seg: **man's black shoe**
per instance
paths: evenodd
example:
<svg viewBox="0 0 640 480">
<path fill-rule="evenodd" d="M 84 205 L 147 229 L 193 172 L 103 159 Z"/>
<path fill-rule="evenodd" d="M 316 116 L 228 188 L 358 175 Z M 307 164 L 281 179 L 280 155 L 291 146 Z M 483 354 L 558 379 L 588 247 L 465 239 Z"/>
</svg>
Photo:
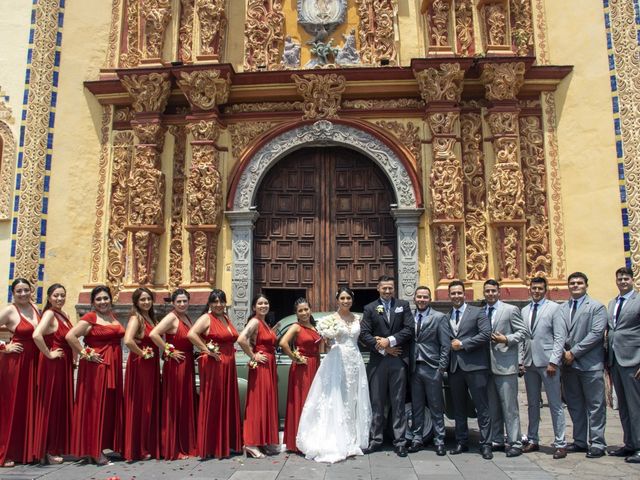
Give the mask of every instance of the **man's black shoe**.
<svg viewBox="0 0 640 480">
<path fill-rule="evenodd" d="M 437 456 L 445 456 L 446 454 L 446 449 L 444 445 L 437 445 L 436 448 L 436 452 Z"/>
<path fill-rule="evenodd" d="M 461 444 L 457 444 L 455 448 L 449 451 L 450 456 L 451 455 L 455 455 L 460 454 L 464 452 L 468 452 L 469 450 L 468 446 L 466 445 Z"/>
<path fill-rule="evenodd" d="M 586 447 L 582 447 L 573 443 L 568 443 L 565 449 L 569 453 L 576 453 L 587 452 L 587 448 Z"/>
<path fill-rule="evenodd" d="M 605 451 L 606 450 L 593 447 L 591 447 L 586 454 L 586 458 L 599 458 L 605 455 Z"/>
<path fill-rule="evenodd" d="M 408 453 L 407 448 L 404 446 L 398 446 L 394 448 L 395 453 L 400 457 L 407 457 Z"/>
<path fill-rule="evenodd" d="M 635 453 L 633 449 L 629 449 L 623 446 L 617 449 L 609 451 L 608 454 L 609 456 L 620 457 L 626 457 Z"/>
<path fill-rule="evenodd" d="M 510 458 L 519 456 L 522 454 L 522 450 L 518 448 L 514 447 L 511 447 L 507 449 L 506 453 L 506 457 Z"/>
<path fill-rule="evenodd" d="M 366 454 L 368 454 L 376 452 L 381 450 L 382 448 L 382 444 L 372 443 L 365 449 L 363 453 Z"/>
<path fill-rule="evenodd" d="M 491 451 L 494 452 L 501 451 L 505 451 L 505 445 L 503 444 L 491 444 Z"/>
<path fill-rule="evenodd" d="M 625 462 L 630 463 L 636 464 L 640 464 L 640 450 L 639 450 L 634 453 L 634 454 L 629 456 L 625 458 Z"/>
<path fill-rule="evenodd" d="M 408 452 L 413 453 L 420 451 L 423 447 L 423 444 L 419 442 L 412 442 L 410 446 L 408 448 Z"/>
<path fill-rule="evenodd" d="M 481 452 L 482 458 L 486 460 L 490 460 L 493 459 L 493 455 L 491 446 L 489 445 L 485 445 L 481 447 Z"/>
</svg>

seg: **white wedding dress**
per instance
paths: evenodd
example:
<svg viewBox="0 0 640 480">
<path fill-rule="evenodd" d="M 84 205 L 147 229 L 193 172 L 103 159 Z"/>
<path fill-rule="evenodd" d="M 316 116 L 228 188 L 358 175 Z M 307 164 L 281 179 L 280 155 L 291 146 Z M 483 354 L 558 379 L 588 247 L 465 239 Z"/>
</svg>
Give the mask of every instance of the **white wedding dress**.
<svg viewBox="0 0 640 480">
<path fill-rule="evenodd" d="M 297 447 L 311 461 L 335 463 L 354 455 L 363 455 L 363 450 L 368 446 L 371 417 L 371 409 L 367 377 L 364 362 L 358 349 L 357 342 L 360 332 L 359 318 L 349 326 L 340 320 L 338 333 L 330 350 L 319 367 L 308 394 L 300 419 L 296 441 Z"/>
</svg>

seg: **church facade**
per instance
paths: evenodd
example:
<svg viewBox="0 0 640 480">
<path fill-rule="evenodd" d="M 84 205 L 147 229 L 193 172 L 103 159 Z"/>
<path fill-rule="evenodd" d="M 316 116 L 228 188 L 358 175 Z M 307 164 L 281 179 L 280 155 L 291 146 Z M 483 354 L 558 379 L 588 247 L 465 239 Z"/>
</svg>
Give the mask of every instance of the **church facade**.
<svg viewBox="0 0 640 480">
<path fill-rule="evenodd" d="M 591 293 L 603 301 L 614 294 L 614 270 L 625 263 L 637 267 L 640 254 L 637 175 L 640 144 L 638 93 L 640 24 L 637 1 L 455 0 L 35 0 L 6 13 L 8 26 L 0 35 L 4 68 L 0 74 L 0 168 L 0 278 L 26 277 L 38 285 L 39 302 L 48 283 L 65 283 L 71 303 L 86 305 L 91 287 L 105 282 L 126 306 L 136 286 L 149 285 L 161 298 L 179 285 L 192 291 L 192 303 L 204 303 L 212 285 L 228 292 L 233 322 L 244 323 L 255 291 L 267 292 L 278 317 L 288 314 L 296 297 L 307 296 L 315 310 L 332 310 L 337 285 L 349 285 L 362 301 L 374 297 L 377 277 L 386 272 L 397 277 L 397 296 L 410 300 L 418 284 L 431 285 L 436 299 L 446 299 L 446 284 L 457 277 L 466 283 L 469 298 L 480 298 L 484 279 L 500 279 L 505 300 L 526 300 L 528 278 L 542 274 L 550 281 L 552 298 L 567 298 L 566 276 L 578 269 L 591 278 Z"/>
</svg>

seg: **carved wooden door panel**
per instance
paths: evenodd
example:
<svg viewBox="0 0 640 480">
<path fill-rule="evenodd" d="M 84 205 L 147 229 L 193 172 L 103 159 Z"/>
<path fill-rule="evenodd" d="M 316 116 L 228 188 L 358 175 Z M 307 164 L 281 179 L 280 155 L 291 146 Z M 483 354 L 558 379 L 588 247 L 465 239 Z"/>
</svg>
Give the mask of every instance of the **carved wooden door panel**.
<svg viewBox="0 0 640 480">
<path fill-rule="evenodd" d="M 383 273 L 394 274 L 396 263 L 396 232 L 389 205 L 394 202 L 391 187 L 383 172 L 371 161 L 359 153 L 344 148 L 307 148 L 292 154 L 278 162 L 266 175 L 261 184 L 256 202 L 259 217 L 254 230 L 254 290 L 269 292 L 272 305 L 278 318 L 291 313 L 293 297 L 305 292 L 313 309 L 318 311 L 335 309 L 334 293 L 338 285 L 348 285 L 355 290 L 375 288 L 379 276 Z"/>
</svg>

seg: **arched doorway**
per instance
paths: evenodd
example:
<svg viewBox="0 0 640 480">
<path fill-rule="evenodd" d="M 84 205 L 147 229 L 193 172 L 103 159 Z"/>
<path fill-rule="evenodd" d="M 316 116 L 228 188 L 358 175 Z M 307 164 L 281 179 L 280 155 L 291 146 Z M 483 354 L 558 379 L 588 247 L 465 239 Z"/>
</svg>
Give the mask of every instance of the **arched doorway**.
<svg viewBox="0 0 640 480">
<path fill-rule="evenodd" d="M 259 216 L 255 223 L 253 246 L 254 291 L 264 291 L 269 297 L 276 320 L 291 313 L 294 300 L 301 296 L 307 296 L 315 312 L 335 309 L 335 292 L 338 285 L 348 285 L 356 291 L 354 310 L 360 312 L 365 304 L 377 297 L 376 286 L 378 277 L 383 274 L 394 275 L 397 270 L 395 222 L 391 214 L 391 205 L 396 203 L 391 185 L 383 171 L 367 157 L 353 150 L 341 147 L 313 147 L 298 150 L 283 158 L 267 172 L 258 190 L 255 205 Z"/>
</svg>

